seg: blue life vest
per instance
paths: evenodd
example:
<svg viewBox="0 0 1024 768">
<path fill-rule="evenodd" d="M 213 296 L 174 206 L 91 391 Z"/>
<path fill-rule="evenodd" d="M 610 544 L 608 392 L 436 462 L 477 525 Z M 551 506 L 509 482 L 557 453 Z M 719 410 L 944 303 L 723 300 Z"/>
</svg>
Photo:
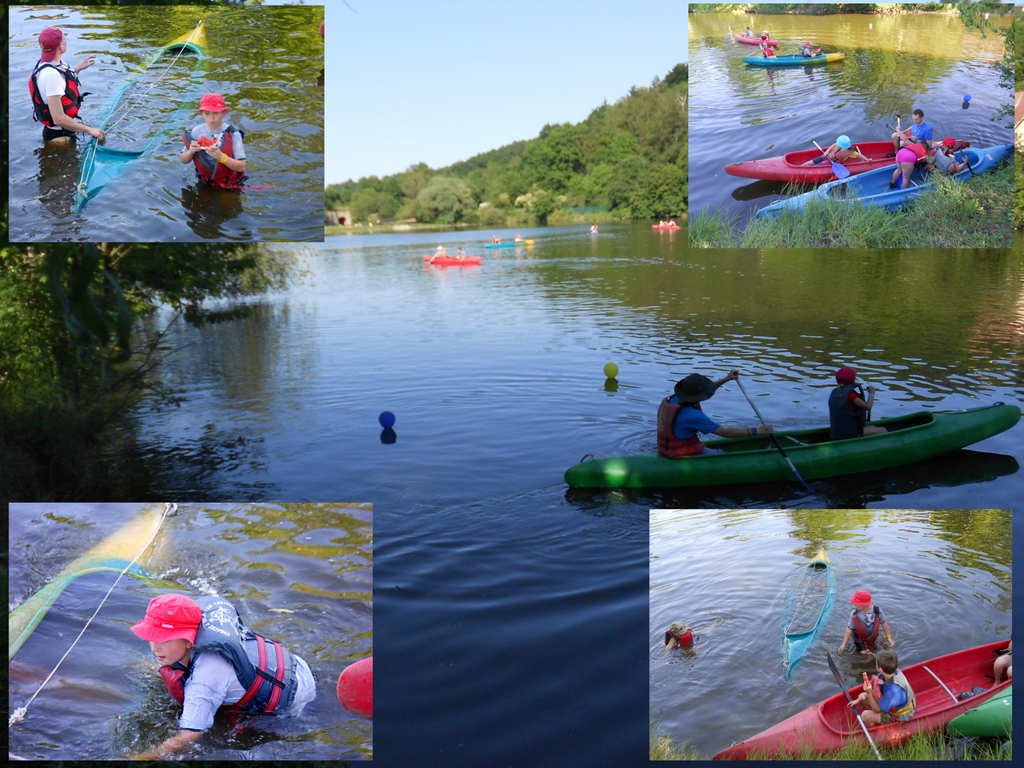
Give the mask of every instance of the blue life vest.
<svg viewBox="0 0 1024 768">
<path fill-rule="evenodd" d="M 161 667 L 161 673 L 169 693 L 179 701 L 184 701 L 184 685 L 191 673 L 197 658 L 203 653 L 213 652 L 219 654 L 231 664 L 239 681 L 246 693 L 231 709 L 256 714 L 270 714 L 276 711 L 288 712 L 296 691 L 295 662 L 294 655 L 279 643 L 257 634 L 245 627 L 233 605 L 225 599 L 215 596 L 205 596 L 194 599 L 202 611 L 203 620 L 190 653 L 190 661 L 187 667 L 179 662 Z"/>
</svg>

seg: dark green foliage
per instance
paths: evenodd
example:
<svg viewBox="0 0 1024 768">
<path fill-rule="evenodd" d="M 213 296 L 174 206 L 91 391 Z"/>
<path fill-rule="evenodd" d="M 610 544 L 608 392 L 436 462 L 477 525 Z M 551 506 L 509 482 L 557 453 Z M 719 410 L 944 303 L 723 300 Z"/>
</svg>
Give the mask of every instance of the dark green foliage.
<svg viewBox="0 0 1024 768">
<path fill-rule="evenodd" d="M 356 222 L 415 218 L 422 222 L 494 226 L 532 221 L 543 224 L 557 209 L 590 206 L 612 211 L 619 218 L 656 218 L 678 216 L 686 211 L 686 120 L 687 64 L 678 64 L 662 79 L 655 78 L 650 87 L 633 87 L 628 95 L 615 104 L 598 106 L 582 123 L 547 125 L 533 140 L 516 142 L 434 171 L 422 162 L 399 174 L 382 178 L 370 177 L 328 186 L 325 196 L 327 209 L 350 208 Z"/>
<path fill-rule="evenodd" d="M 85 498 L 110 492 L 117 482 L 117 470 L 104 464 L 101 448 L 110 438 L 109 427 L 122 422 L 130 405 L 145 394 L 155 395 L 158 402 L 174 404 L 174 396 L 155 388 L 148 374 L 166 353 L 161 332 L 142 335 L 138 321 L 163 303 L 187 322 L 204 322 L 202 303 L 205 299 L 256 294 L 287 284 L 291 257 L 246 246 L 192 245 L 86 245 L 62 244 L 31 248 L 5 246 L 0 253 L 0 467 L 0 497 L 7 499 Z"/>
</svg>

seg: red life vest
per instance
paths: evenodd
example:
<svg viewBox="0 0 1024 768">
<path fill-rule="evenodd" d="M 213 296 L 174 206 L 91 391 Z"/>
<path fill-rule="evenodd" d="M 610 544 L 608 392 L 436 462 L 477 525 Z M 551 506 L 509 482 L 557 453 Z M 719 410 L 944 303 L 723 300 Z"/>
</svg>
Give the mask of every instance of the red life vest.
<svg viewBox="0 0 1024 768">
<path fill-rule="evenodd" d="M 703 443 L 698 436 L 687 439 L 679 439 L 674 435 L 673 428 L 677 417 L 682 407 L 679 403 L 670 403 L 669 398 L 665 398 L 659 406 L 657 421 L 657 441 L 659 454 L 669 459 L 677 459 L 702 453 L 704 449 Z"/>
<path fill-rule="evenodd" d="M 40 92 L 37 83 L 37 75 L 43 69 L 49 67 L 59 72 L 65 79 L 65 92 L 61 98 L 61 104 L 65 114 L 69 117 L 73 118 L 77 116 L 80 105 L 85 95 L 80 92 L 80 82 L 74 70 L 69 67 L 62 68 L 49 62 L 37 62 L 37 66 L 33 71 L 28 81 L 28 87 L 33 106 L 33 119 L 49 128 L 58 128 L 54 122 L 47 102 Z"/>
<path fill-rule="evenodd" d="M 860 619 L 857 611 L 854 611 L 852 618 L 855 634 L 855 642 L 858 650 L 865 648 L 869 650 L 874 650 L 881 623 L 879 607 L 874 606 L 873 611 L 875 619 L 870 636 Z"/>
<path fill-rule="evenodd" d="M 204 151 L 199 151 L 194 155 L 193 160 L 199 178 L 210 186 L 229 189 L 236 189 L 242 187 L 247 179 L 245 172 L 231 170 L 224 164 L 216 160 L 210 155 Z M 220 150 L 230 157 L 234 159 L 232 134 L 236 131 L 243 139 L 245 133 L 229 125 L 222 134 L 220 142 Z M 190 148 L 191 140 L 190 132 L 186 131 L 183 135 L 183 141 L 186 149 Z"/>
</svg>

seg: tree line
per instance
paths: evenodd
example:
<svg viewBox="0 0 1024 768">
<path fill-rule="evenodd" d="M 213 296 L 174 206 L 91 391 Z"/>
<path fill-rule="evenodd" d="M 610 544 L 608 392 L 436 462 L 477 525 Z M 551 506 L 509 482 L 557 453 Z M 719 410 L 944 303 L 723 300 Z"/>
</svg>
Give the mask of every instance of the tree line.
<svg viewBox="0 0 1024 768">
<path fill-rule="evenodd" d="M 687 209 L 687 139 L 685 101 L 688 77 L 688 65 L 678 64 L 663 78 L 655 78 L 649 87 L 634 87 L 617 103 L 598 106 L 583 122 L 545 125 L 536 138 L 515 142 L 437 170 L 421 162 L 400 173 L 382 177 L 372 176 L 327 186 L 324 204 L 327 210 L 349 209 L 356 223 L 402 220 L 457 225 L 501 226 L 532 223 L 546 224 L 573 209 L 601 210 L 616 219 L 656 219 L 681 216 Z"/>
</svg>

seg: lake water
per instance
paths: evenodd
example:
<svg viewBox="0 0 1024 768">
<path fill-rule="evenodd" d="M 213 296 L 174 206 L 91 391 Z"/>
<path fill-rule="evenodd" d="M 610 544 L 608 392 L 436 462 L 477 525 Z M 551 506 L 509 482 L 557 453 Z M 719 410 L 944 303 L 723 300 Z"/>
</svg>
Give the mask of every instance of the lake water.
<svg viewBox="0 0 1024 768">
<path fill-rule="evenodd" d="M 174 352 L 156 375 L 184 401 L 177 409 L 139 403 L 131 432 L 106 444 L 108 458 L 122 468 L 123 497 L 187 500 L 348 498 L 374 503 L 374 625 L 377 632 L 375 758 L 403 763 L 505 764 L 631 763 L 647 755 L 647 670 L 642 662 L 647 634 L 648 512 L 651 507 L 811 506 L 928 508 L 1009 506 L 1023 491 L 1021 426 L 952 455 L 902 469 L 823 482 L 823 498 L 807 498 L 795 484 L 649 493 L 568 492 L 561 474 L 585 454 L 653 453 L 656 406 L 677 379 L 695 370 L 716 376 L 738 367 L 769 422 L 790 428 L 823 424 L 834 369 L 850 363 L 879 389 L 878 416 L 1020 401 L 1023 261 L 1010 253 L 685 251 L 685 233 L 657 233 L 639 225 L 605 228 L 594 238 L 579 227 L 522 229 L 533 247 L 484 249 L 492 231 L 335 237 L 299 253 L 306 277 L 289 291 L 260 298 L 219 302 L 220 323 L 172 326 L 164 347 Z M 748 425 L 756 418 L 732 384 L 707 403 L 708 414 L 729 424 Z M 421 258 L 440 243 L 484 257 L 481 267 L 431 268 Z M 394 435 L 384 434 L 376 418 L 384 409 L 395 413 Z M 617 386 L 606 385 L 602 366 L 612 360 L 620 366 Z M 152 317 L 149 332 L 163 328 L 169 314 Z"/>
<path fill-rule="evenodd" d="M 901 510 L 849 510 L 750 511 L 658 510 L 651 513 L 649 662 L 650 666 L 650 711 L 659 733 L 689 744 L 706 758 L 735 742 L 746 738 L 839 691 L 826 663 L 825 650 L 832 652 L 851 687 L 874 667 L 851 654 L 837 655 L 851 611 L 849 599 L 856 590 L 868 590 L 891 628 L 901 667 L 965 648 L 1009 638 L 1011 627 L 1012 590 L 1011 513 L 1007 510 Z M 822 546 L 827 550 L 836 580 L 835 603 L 822 629 L 788 682 L 782 676 L 782 625 L 787 595 L 798 573 Z M 697 633 L 693 653 L 663 650 L 663 632 L 673 621 L 684 621 Z"/>
<path fill-rule="evenodd" d="M 999 113 L 1013 103 L 1013 90 L 1001 86 L 994 66 L 1003 56 L 1002 38 L 990 34 L 986 37 L 965 28 L 957 16 L 943 14 L 879 15 L 853 14 L 819 16 L 703 14 L 688 15 L 690 93 L 688 117 L 690 134 L 689 178 L 691 207 L 696 210 L 717 210 L 745 218 L 783 195 L 784 184 L 726 175 L 725 164 L 781 155 L 791 151 L 814 148 L 812 140 L 827 148 L 842 133 L 857 141 L 886 141 L 894 129 L 897 113 L 902 115 L 902 127 L 910 125 L 912 109 L 921 108 L 937 139 L 952 135 L 981 148 L 1013 141 L 1012 116 Z M 758 68 L 745 64 L 742 58 L 760 55 L 758 47 L 737 43 L 729 31 L 741 33 L 748 22 L 756 32 L 768 28 L 783 54 L 797 53 L 800 40 L 808 40 L 827 52 L 844 52 L 842 62 L 786 68 Z M 971 96 L 969 109 L 962 109 L 964 94 Z"/>
<path fill-rule="evenodd" d="M 199 760 L 369 759 L 372 755 L 372 723 L 341 708 L 335 690 L 339 673 L 350 663 L 373 654 L 372 596 L 373 508 L 368 504 L 184 504 L 161 525 L 149 571 L 159 581 L 151 584 L 126 575 L 55 676 L 31 706 L 24 720 L 10 729 L 10 752 L 29 759 L 118 759 L 153 747 L 176 734 L 180 706 L 167 695 L 148 645 L 129 630 L 142 619 L 150 598 L 174 590 L 191 596 L 217 594 L 232 602 L 250 629 L 278 641 L 307 662 L 318 684 L 317 696 L 298 718 L 248 717 L 244 730 L 234 731 L 219 717 L 204 740 Z M 11 563 L 10 602 L 16 605 L 51 580 L 57 571 L 135 516 L 146 504 L 12 504 L 10 518 Z M 118 575 L 107 571 L 84 575 L 71 582 L 14 657 L 10 697 L 12 707 L 23 706 L 76 637 Z M 134 557 L 144 540 L 126 558 Z"/>
<path fill-rule="evenodd" d="M 318 84 L 321 13 L 314 8 L 295 7 L 216 9 L 184 6 L 51 8 L 25 6 L 11 10 L 9 105 L 10 163 L 10 241 L 15 242 L 77 241 L 114 242 L 231 241 L 306 241 L 323 239 L 323 86 Z M 82 90 L 90 94 L 83 103 L 79 118 L 94 126 L 114 91 L 132 77 L 158 48 L 194 28 L 201 18 L 206 22 L 207 56 L 197 93 L 221 92 L 231 109 L 227 121 L 243 130 L 250 184 L 271 187 L 238 191 L 215 190 L 197 183 L 195 166 L 179 162 L 183 130 L 201 121 L 188 109 L 181 111 L 182 101 L 197 107 L 196 89 L 186 85 L 191 71 L 183 58 L 171 65 L 162 58 L 128 94 L 128 118 L 116 125 L 106 144 L 115 148 L 137 148 L 157 132 L 164 137 L 151 153 L 136 160 L 78 213 L 73 211 L 74 192 L 88 135 L 79 133 L 75 147 L 61 149 L 43 145 L 40 124 L 34 122 L 26 84 L 39 56 L 37 36 L 46 26 L 59 26 L 69 38 L 63 62 L 75 66 L 88 54 L 96 55 L 95 64 L 81 72 Z"/>
</svg>

